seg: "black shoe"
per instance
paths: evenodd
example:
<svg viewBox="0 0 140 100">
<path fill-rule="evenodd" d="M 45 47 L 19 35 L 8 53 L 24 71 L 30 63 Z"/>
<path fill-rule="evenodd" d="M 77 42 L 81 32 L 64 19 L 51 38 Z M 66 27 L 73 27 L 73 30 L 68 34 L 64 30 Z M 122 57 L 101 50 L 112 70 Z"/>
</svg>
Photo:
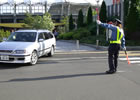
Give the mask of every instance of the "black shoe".
<svg viewBox="0 0 140 100">
<path fill-rule="evenodd" d="M 117 69 L 113 70 L 116 72 L 117 72 Z"/>
<path fill-rule="evenodd" d="M 107 72 L 106 70 L 106 74 L 112 74 L 116 72 L 117 71 L 112 70 L 108 70 Z"/>
</svg>

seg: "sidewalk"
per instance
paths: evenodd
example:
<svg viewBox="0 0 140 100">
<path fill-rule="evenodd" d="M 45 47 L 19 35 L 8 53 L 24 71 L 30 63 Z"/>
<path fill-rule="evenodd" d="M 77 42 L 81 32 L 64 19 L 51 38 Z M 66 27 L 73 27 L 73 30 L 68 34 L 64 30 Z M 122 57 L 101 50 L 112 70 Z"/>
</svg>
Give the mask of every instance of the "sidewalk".
<svg viewBox="0 0 140 100">
<path fill-rule="evenodd" d="M 56 43 L 56 52 L 69 52 L 82 51 L 96 51 L 96 48 L 92 47 L 87 45 L 81 44 L 76 43 L 76 41 L 72 41 L 62 40 L 58 40 Z"/>
<path fill-rule="evenodd" d="M 61 50 L 62 48 L 65 52 L 65 50 L 68 51 L 74 51 L 78 50 L 85 51 L 89 51 L 102 50 L 106 50 L 104 51 L 108 50 L 108 46 L 98 46 L 90 44 L 83 43 L 79 43 L 79 48 L 77 47 L 76 40 L 75 41 L 73 40 L 58 40 L 57 43 L 58 41 L 57 45 L 58 45 L 56 49 L 58 52 L 60 48 L 58 47 L 61 45 L 64 45 L 62 46 L 61 46 Z M 140 50 L 140 46 L 126 46 L 126 49 L 129 51 L 133 51 L 134 50 L 139 51 Z"/>
</svg>

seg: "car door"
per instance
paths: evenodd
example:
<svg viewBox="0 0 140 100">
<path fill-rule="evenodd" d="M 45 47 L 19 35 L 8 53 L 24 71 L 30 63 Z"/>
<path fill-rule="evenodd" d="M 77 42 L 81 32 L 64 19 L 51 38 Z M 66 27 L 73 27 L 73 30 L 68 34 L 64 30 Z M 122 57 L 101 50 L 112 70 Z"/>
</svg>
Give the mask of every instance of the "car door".
<svg viewBox="0 0 140 100">
<path fill-rule="evenodd" d="M 52 45 L 55 46 L 56 44 L 56 40 L 54 36 L 50 31 L 48 34 L 50 39 L 51 47 Z"/>
<path fill-rule="evenodd" d="M 38 51 L 39 56 L 41 56 L 45 54 L 45 50 L 44 52 L 45 48 L 45 41 L 44 43 L 45 39 L 44 33 L 40 33 L 38 37 L 39 48 L 38 49 L 39 53 Z"/>
<path fill-rule="evenodd" d="M 47 32 L 44 32 L 45 39 L 44 44 L 45 42 L 45 54 L 49 52 L 50 52 L 52 44 L 51 46 L 51 43 L 50 38 Z"/>
</svg>

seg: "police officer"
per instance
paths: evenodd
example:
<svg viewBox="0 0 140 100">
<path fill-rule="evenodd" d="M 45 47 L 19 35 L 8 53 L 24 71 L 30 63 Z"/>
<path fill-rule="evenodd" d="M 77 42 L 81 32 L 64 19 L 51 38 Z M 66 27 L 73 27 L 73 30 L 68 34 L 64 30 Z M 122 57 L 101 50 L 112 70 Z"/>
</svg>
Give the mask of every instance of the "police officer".
<svg viewBox="0 0 140 100">
<path fill-rule="evenodd" d="M 121 46 L 123 50 L 126 50 L 125 43 L 125 39 L 124 34 L 121 23 L 122 23 L 119 19 L 115 19 L 114 23 L 112 24 L 102 23 L 101 21 L 97 20 L 97 24 L 101 25 L 101 26 L 109 29 L 112 30 L 111 39 L 110 37 L 110 42 L 108 50 L 108 56 L 109 70 L 105 72 L 108 74 L 112 74 L 116 72 L 117 70 L 118 62 L 118 58 L 120 47 Z"/>
</svg>

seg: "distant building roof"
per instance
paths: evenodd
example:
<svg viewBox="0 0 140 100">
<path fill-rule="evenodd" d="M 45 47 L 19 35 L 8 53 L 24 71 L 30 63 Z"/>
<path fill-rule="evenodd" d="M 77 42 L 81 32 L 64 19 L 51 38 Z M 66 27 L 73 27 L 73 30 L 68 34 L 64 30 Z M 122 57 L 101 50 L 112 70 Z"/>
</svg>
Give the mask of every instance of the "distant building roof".
<svg viewBox="0 0 140 100">
<path fill-rule="evenodd" d="M 84 16 L 86 14 L 89 7 L 92 6 L 93 8 L 97 8 L 89 3 L 78 3 L 64 2 L 60 2 L 58 3 L 53 3 L 50 8 L 48 12 L 52 15 L 68 15 L 73 14 L 74 15 L 78 15 L 79 10 L 82 9 Z"/>
</svg>

